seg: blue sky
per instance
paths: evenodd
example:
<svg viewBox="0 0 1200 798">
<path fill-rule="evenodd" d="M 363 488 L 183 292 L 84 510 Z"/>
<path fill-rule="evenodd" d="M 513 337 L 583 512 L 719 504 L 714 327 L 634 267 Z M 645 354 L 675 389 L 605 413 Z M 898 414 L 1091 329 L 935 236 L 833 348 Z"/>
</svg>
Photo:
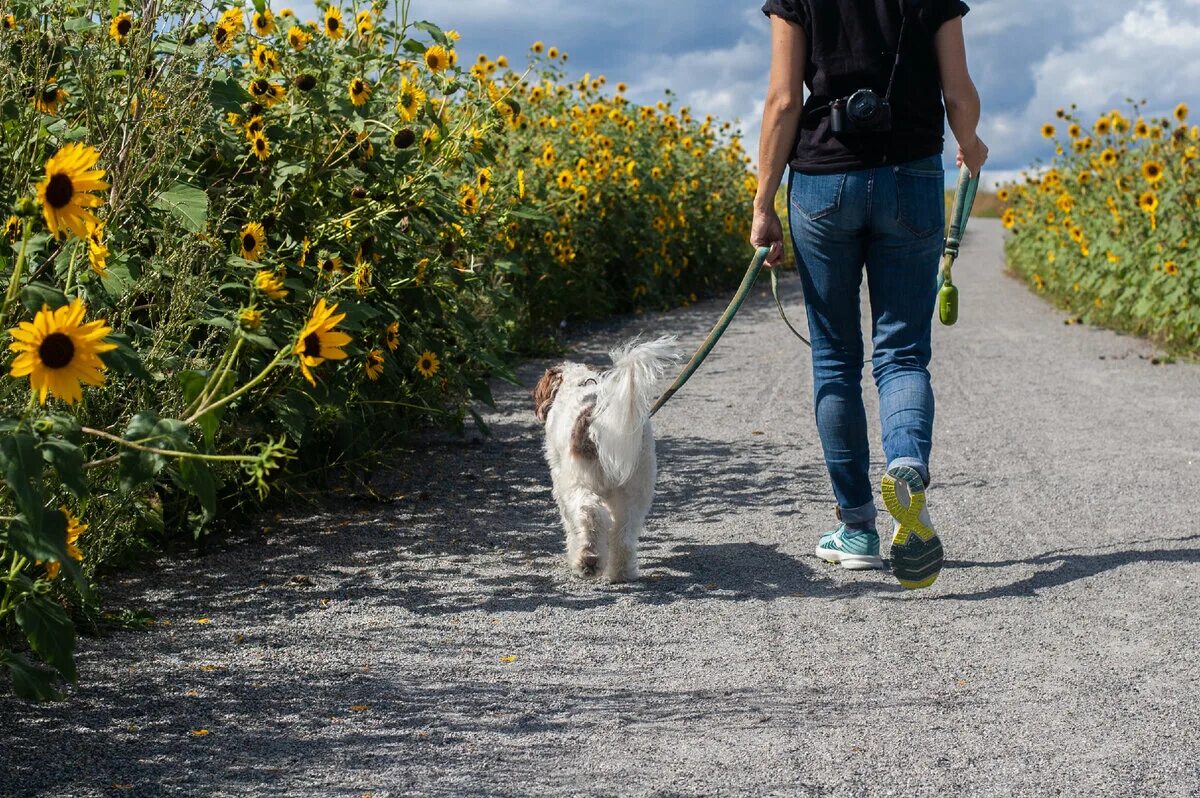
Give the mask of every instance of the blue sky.
<svg viewBox="0 0 1200 798">
<path fill-rule="evenodd" d="M 975 0 L 965 22 L 970 66 L 985 103 L 981 134 L 992 150 L 991 176 L 1008 177 L 1051 150 L 1036 130 L 1041 122 L 1052 120 L 1055 108 L 1077 102 L 1089 116 L 1126 105 L 1125 98 L 1148 99 L 1151 112 L 1165 113 L 1185 99 L 1200 110 L 1200 0 Z M 570 74 L 601 73 L 630 85 L 632 100 L 653 103 L 669 87 L 697 112 L 741 120 L 748 148 L 754 156 L 766 78 L 769 21 L 759 12 L 760 3 L 719 0 L 412 0 L 412 15 L 461 32 L 460 53 L 468 59 L 481 52 L 506 55 L 517 65 L 535 39 L 568 51 Z"/>
</svg>

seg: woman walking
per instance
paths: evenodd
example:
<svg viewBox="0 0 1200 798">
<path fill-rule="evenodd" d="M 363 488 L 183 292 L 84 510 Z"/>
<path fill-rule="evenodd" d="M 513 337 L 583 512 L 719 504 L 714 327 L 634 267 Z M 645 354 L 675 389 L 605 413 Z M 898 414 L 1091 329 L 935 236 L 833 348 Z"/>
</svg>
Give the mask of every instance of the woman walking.
<svg viewBox="0 0 1200 798">
<path fill-rule="evenodd" d="M 878 390 L 886 467 L 880 491 L 893 520 L 892 571 L 906 589 L 929 587 L 941 571 L 943 555 L 926 503 L 935 405 L 928 370 L 938 262 L 944 242 L 944 180 L 942 158 L 946 118 L 959 144 L 958 162 L 978 174 L 989 152 L 977 134 L 980 100 L 967 68 L 962 20 L 969 8 L 959 0 L 768 0 L 762 10 L 771 18 L 772 60 L 760 142 L 759 175 L 751 243 L 771 247 L 770 265 L 783 257 L 783 232 L 773 202 L 787 164 L 790 232 L 802 282 L 811 336 L 816 420 L 838 507 L 839 527 L 821 537 L 815 555 L 853 570 L 882 568 L 874 496 L 869 474 L 870 452 L 861 383 L 863 360 L 859 290 L 866 270 L 873 329 L 873 375 Z"/>
</svg>

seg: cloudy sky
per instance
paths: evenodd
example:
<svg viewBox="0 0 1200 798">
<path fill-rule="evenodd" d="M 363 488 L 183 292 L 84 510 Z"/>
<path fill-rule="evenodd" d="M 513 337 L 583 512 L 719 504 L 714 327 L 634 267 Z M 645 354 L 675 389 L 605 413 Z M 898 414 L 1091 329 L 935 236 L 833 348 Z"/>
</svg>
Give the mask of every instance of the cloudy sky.
<svg viewBox="0 0 1200 798">
<path fill-rule="evenodd" d="M 1147 99 L 1152 112 L 1165 112 L 1184 99 L 1200 104 L 1200 0 L 975 0 L 965 23 L 971 69 L 985 102 L 981 134 L 992 150 L 991 174 L 1007 176 L 1050 152 L 1036 128 L 1052 118 L 1055 108 L 1075 102 L 1089 115 L 1126 105 L 1126 98 Z M 535 38 L 568 51 L 571 75 L 589 72 L 629 83 L 632 100 L 657 101 L 669 87 L 696 111 L 741 120 L 749 150 L 755 150 L 766 76 L 769 21 L 759 11 L 760 3 L 715 0 L 412 0 L 412 15 L 461 31 L 460 53 L 468 58 L 482 52 L 520 62 Z"/>
</svg>

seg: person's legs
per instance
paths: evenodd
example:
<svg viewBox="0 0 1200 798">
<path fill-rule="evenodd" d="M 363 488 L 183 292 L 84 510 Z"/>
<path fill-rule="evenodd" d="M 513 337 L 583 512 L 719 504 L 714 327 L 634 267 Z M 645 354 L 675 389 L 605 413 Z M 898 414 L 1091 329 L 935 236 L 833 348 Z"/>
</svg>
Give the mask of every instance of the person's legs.
<svg viewBox="0 0 1200 798">
<path fill-rule="evenodd" d="M 891 559 L 894 573 L 906 588 L 926 587 L 935 580 L 942 564 L 942 548 L 925 508 L 925 489 L 930 479 L 929 467 L 934 417 L 934 399 L 928 367 L 931 357 L 931 329 L 936 296 L 937 266 L 944 242 L 944 180 L 940 157 L 933 158 L 876 170 L 870 240 L 866 257 L 873 325 L 873 372 L 879 394 L 883 446 L 888 466 L 881 486 L 885 505 L 896 520 Z"/>
<path fill-rule="evenodd" d="M 792 175 L 789 186 L 789 216 L 792 238 L 803 289 L 813 350 L 814 402 L 818 430 L 842 521 L 851 529 L 874 529 L 876 511 L 869 474 L 869 444 L 861 388 L 863 349 L 860 325 L 859 294 L 867 242 L 866 236 L 868 171 L 829 175 Z"/>
</svg>

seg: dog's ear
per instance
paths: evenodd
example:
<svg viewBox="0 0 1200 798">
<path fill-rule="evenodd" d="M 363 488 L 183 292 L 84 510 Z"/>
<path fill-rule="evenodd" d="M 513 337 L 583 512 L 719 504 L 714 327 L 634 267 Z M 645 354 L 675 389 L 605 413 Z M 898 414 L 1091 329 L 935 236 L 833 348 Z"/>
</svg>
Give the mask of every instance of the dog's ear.
<svg viewBox="0 0 1200 798">
<path fill-rule="evenodd" d="M 545 423 L 549 412 L 563 379 L 561 366 L 556 366 L 546 370 L 531 394 L 535 407 L 535 416 L 540 423 Z"/>
</svg>

